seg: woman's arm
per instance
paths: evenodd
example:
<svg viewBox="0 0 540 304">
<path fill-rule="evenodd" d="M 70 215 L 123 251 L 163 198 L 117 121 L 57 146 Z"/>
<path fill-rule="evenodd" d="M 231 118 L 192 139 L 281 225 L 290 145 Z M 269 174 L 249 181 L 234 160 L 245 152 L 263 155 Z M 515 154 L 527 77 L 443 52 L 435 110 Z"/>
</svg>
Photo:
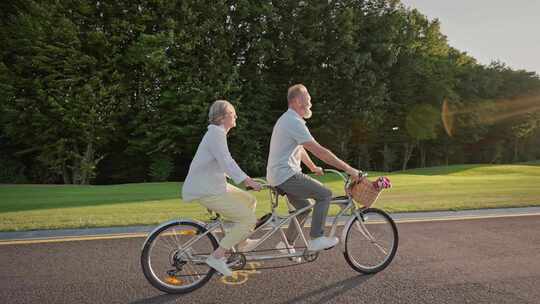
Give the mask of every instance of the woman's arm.
<svg viewBox="0 0 540 304">
<path fill-rule="evenodd" d="M 210 152 L 214 157 L 217 161 L 219 165 L 221 170 L 233 179 L 236 184 L 240 184 L 250 177 L 247 174 L 243 172 L 236 162 L 232 157 L 228 148 L 227 142 L 226 138 L 225 133 L 218 130 L 213 130 L 210 135 L 208 139 L 208 148 Z"/>
<path fill-rule="evenodd" d="M 233 179 L 236 184 L 244 183 L 245 187 L 251 188 L 257 191 L 261 191 L 261 185 L 257 182 L 253 181 L 247 174 L 243 172 L 236 162 L 232 157 L 229 150 L 225 134 L 220 133 L 216 131 L 209 139 L 209 148 L 210 152 L 216 159 L 221 169 L 229 176 Z"/>
</svg>

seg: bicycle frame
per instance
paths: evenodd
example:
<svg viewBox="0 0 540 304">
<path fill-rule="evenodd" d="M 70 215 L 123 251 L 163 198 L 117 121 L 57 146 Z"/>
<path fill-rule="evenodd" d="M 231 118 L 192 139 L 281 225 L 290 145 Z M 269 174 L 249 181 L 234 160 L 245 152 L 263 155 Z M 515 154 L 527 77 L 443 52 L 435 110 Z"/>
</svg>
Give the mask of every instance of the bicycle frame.
<svg viewBox="0 0 540 304">
<path fill-rule="evenodd" d="M 250 234 L 251 235 L 272 226 L 259 240 L 253 249 L 257 248 L 275 233 L 279 231 L 282 240 L 285 242 L 286 238 L 283 228 L 286 224 L 294 224 L 300 238 L 307 249 L 308 242 L 297 217 L 300 214 L 314 208 L 314 204 L 297 210 L 291 205 L 286 196 L 284 198 L 287 204 L 290 214 L 286 217 L 279 216 L 276 211 L 279 201 L 279 195 L 276 188 L 266 185 L 265 188 L 269 189 L 271 205 L 271 215 L 269 219 Z M 350 183 L 349 179 L 344 176 L 338 171 L 330 169 L 324 171 L 338 174 L 345 182 L 344 188 L 347 195 L 334 198 L 330 203 L 341 207 L 340 211 L 334 218 L 329 235 L 331 237 L 335 236 L 339 220 L 343 217 L 350 211 L 348 218 L 340 238 L 341 250 L 345 253 L 345 245 L 346 231 L 356 217 L 360 217 L 359 211 L 363 209 L 358 207 L 347 190 Z M 186 254 L 192 245 L 207 234 L 210 233 L 218 240 L 221 238 L 215 232 L 225 232 L 225 227 L 223 222 L 219 217 L 213 221 L 207 224 L 193 219 L 181 219 L 167 222 L 162 224 L 148 235 L 151 235 L 162 227 L 173 222 L 186 221 L 193 222 L 201 226 L 205 227 L 207 231 L 193 238 L 184 244 L 178 254 Z M 263 255 L 259 254 L 255 251 L 243 252 L 247 261 L 257 261 L 305 256 L 305 249 L 297 252 L 285 254 L 275 254 Z M 197 257 L 190 256 L 191 259 L 196 262 L 204 263 L 207 255 L 197 255 Z M 365 227 L 359 227 L 362 233 L 369 235 L 369 233 Z M 258 180 L 264 184 L 267 182 L 263 180 Z M 231 251 L 236 252 L 235 247 Z"/>
<path fill-rule="evenodd" d="M 298 232 L 298 236 L 302 241 L 307 249 L 308 242 L 301 226 L 297 218 L 301 213 L 308 211 L 315 207 L 311 205 L 297 210 L 291 205 L 286 196 L 284 198 L 287 204 L 289 212 L 293 212 L 287 216 L 283 217 L 277 214 L 276 210 L 279 200 L 279 195 L 276 188 L 266 185 L 264 186 L 269 189 L 271 205 L 271 215 L 269 219 L 249 235 L 268 229 L 258 241 L 254 248 L 257 248 L 274 234 L 279 231 L 282 241 L 286 242 L 286 237 L 282 227 L 293 224 Z M 350 210 L 349 219 L 344 227 L 347 228 L 353 222 L 354 218 L 359 216 L 359 209 L 346 190 L 347 196 L 338 197 L 333 199 L 329 204 L 339 205 L 341 208 L 340 212 L 334 218 L 329 235 L 331 237 L 335 236 L 339 221 Z M 261 255 L 254 251 L 244 252 L 247 261 L 256 261 L 296 257 L 302 257 L 305 253 L 305 249 L 294 253 Z M 219 218 L 206 225 L 200 222 L 197 223 L 205 226 L 208 231 L 191 240 L 184 244 L 185 249 L 180 252 L 182 253 L 194 243 L 208 233 L 212 233 L 216 239 L 219 239 L 215 232 L 219 230 L 222 232 L 226 231 L 223 222 Z M 345 191 L 349 185 L 349 179 L 343 176 L 339 171 L 328 169 L 325 172 L 331 172 L 337 174 L 344 180 L 345 184 Z M 345 245 L 346 229 L 344 229 L 340 239 L 342 245 L 341 248 L 344 253 Z M 201 256 L 201 261 L 204 261 L 205 256 Z M 258 180 L 264 184 L 266 181 Z M 234 248 L 232 252 L 237 252 Z"/>
</svg>

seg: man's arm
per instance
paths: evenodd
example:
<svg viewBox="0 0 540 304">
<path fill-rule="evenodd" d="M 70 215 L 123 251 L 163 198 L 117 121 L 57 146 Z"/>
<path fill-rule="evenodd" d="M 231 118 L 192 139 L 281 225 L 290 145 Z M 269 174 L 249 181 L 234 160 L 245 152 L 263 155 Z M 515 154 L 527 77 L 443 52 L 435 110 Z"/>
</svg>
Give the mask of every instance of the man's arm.
<svg viewBox="0 0 540 304">
<path fill-rule="evenodd" d="M 316 165 L 309 156 L 309 155 L 306 151 L 302 145 L 301 150 L 301 161 L 309 168 L 311 172 L 318 174 L 316 175 L 320 175 L 324 174 L 322 168 Z"/>
<path fill-rule="evenodd" d="M 327 164 L 345 172 L 350 175 L 353 179 L 358 180 L 359 178 L 359 171 L 353 168 L 349 165 L 337 157 L 328 149 L 322 146 L 314 140 L 304 143 L 303 142 L 303 147 L 308 151 L 312 153 L 318 158 Z"/>
</svg>

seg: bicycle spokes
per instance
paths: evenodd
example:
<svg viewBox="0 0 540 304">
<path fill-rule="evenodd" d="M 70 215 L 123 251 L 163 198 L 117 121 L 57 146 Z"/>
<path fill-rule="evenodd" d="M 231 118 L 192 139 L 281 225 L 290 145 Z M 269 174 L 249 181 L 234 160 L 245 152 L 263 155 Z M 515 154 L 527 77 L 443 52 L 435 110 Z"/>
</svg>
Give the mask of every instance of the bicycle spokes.
<svg viewBox="0 0 540 304">
<path fill-rule="evenodd" d="M 385 255 L 389 254 L 388 253 L 388 249 L 381 245 L 382 241 L 377 240 L 370 232 L 368 228 L 366 226 L 364 222 L 364 221 L 368 219 L 367 216 L 363 216 L 365 217 L 360 217 L 361 220 L 355 221 L 354 225 L 360 233 L 361 232 L 364 237 L 368 240 Z"/>
<path fill-rule="evenodd" d="M 356 214 L 347 232 L 345 256 L 350 265 L 356 270 L 365 273 L 373 273 L 384 269 L 390 262 L 393 258 L 397 249 L 397 240 L 398 242 L 397 230 L 393 221 L 384 211 L 373 208 L 364 210 Z"/>
<path fill-rule="evenodd" d="M 214 272 L 205 262 L 209 254 L 214 251 L 217 246 L 217 242 L 211 234 L 206 234 L 203 227 L 189 222 L 185 223 L 175 223 L 165 227 L 161 230 L 154 233 L 149 239 L 143 250 L 142 263 L 145 275 L 153 285 L 159 289 L 167 292 L 178 293 L 186 292 L 204 284 Z"/>
</svg>

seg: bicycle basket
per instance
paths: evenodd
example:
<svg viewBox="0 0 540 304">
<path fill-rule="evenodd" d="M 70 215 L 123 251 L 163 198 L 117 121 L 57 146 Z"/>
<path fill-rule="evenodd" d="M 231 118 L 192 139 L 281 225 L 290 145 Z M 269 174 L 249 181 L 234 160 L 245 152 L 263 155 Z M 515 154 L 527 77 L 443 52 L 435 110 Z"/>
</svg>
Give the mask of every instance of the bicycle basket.
<svg viewBox="0 0 540 304">
<path fill-rule="evenodd" d="M 377 199 L 381 191 L 376 189 L 372 183 L 367 178 L 363 178 L 360 182 L 354 184 L 351 188 L 351 193 L 353 198 L 357 203 L 361 204 L 367 208 L 371 207 Z"/>
</svg>

